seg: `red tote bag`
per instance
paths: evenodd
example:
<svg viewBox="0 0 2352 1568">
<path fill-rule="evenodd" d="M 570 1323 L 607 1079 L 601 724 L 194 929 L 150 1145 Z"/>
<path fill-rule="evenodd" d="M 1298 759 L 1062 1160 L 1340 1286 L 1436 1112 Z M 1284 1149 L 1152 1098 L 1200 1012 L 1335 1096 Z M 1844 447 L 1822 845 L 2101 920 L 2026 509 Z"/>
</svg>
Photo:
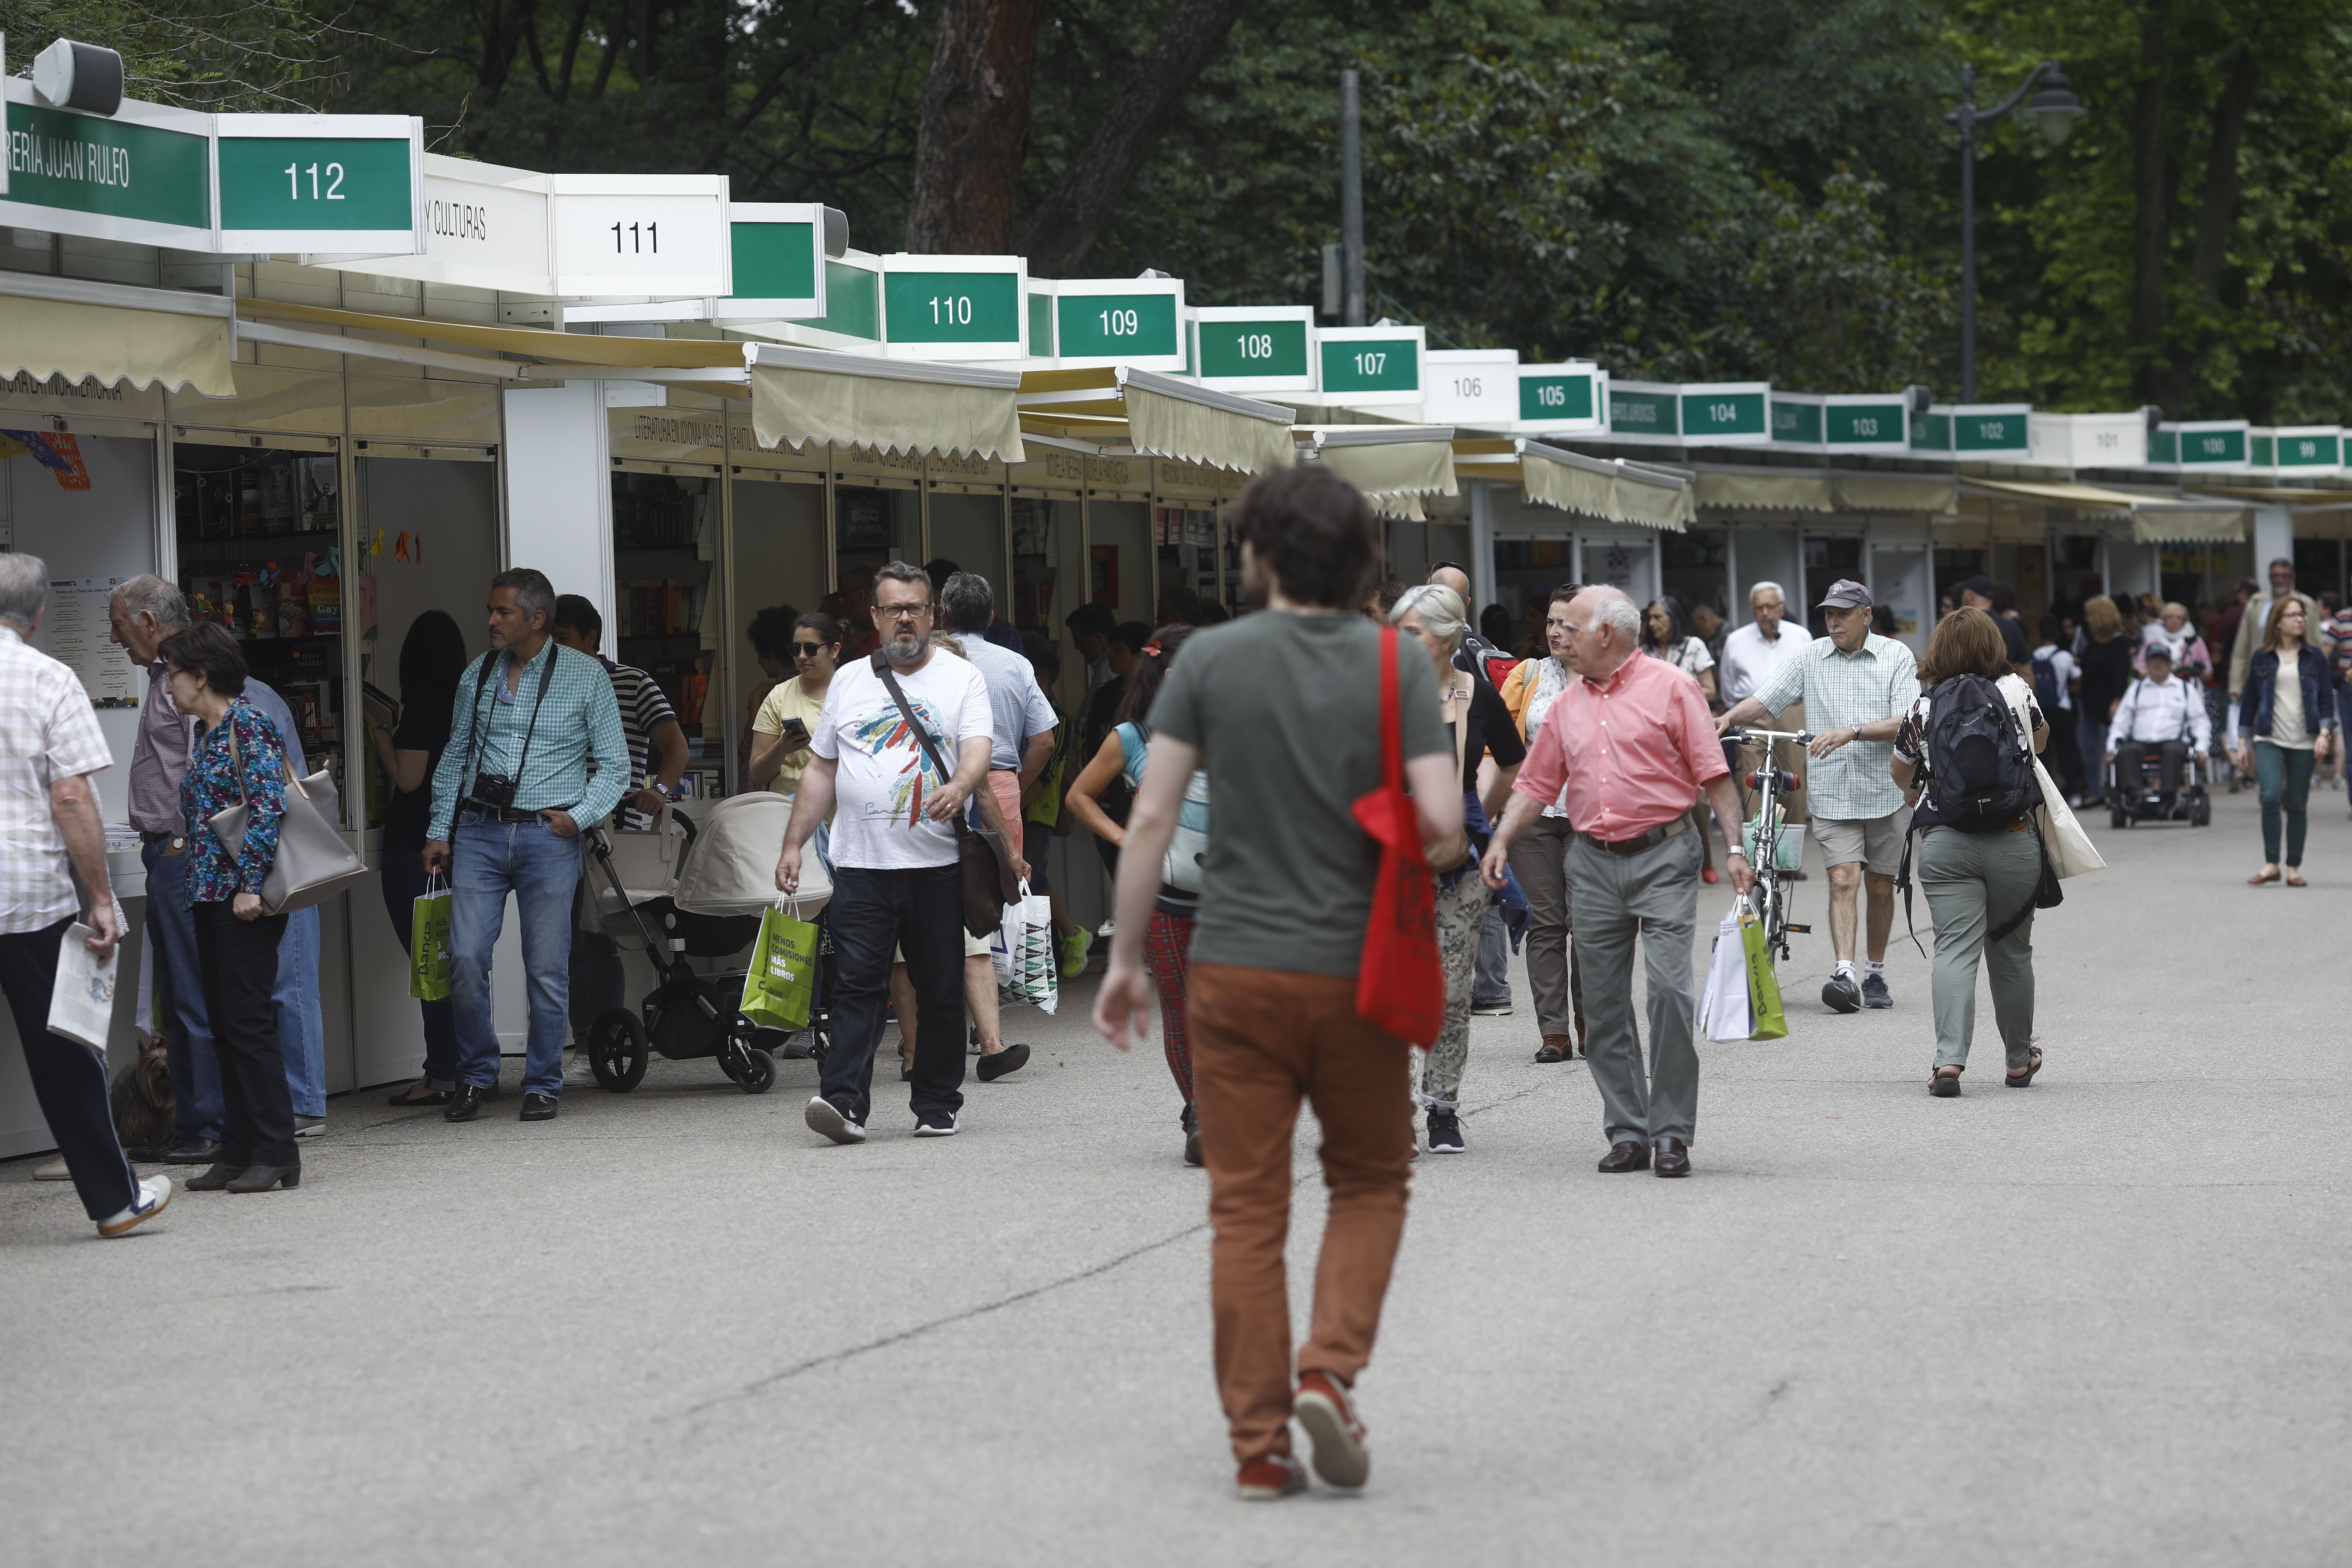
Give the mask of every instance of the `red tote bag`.
<svg viewBox="0 0 2352 1568">
<path fill-rule="evenodd" d="M 1381 857 L 1360 961 L 1357 1013 L 1368 1022 L 1412 1046 L 1433 1046 L 1444 1025 L 1444 985 L 1436 933 L 1434 875 L 1427 860 L 1414 803 L 1403 788 L 1397 640 L 1394 627 L 1382 627 L 1381 677 L 1383 785 L 1357 798 L 1351 809 L 1360 826 L 1381 846 Z"/>
</svg>

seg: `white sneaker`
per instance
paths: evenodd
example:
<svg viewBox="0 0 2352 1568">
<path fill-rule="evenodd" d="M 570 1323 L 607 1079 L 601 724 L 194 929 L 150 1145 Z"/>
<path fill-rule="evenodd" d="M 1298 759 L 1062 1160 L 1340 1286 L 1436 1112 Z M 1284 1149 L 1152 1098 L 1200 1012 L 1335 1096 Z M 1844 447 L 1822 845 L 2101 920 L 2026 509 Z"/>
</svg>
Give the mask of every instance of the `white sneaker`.
<svg viewBox="0 0 2352 1568">
<path fill-rule="evenodd" d="M 32 1173 L 32 1179 L 38 1182 L 63 1182 L 70 1180 L 70 1173 L 63 1158 L 58 1156 L 36 1166 Z"/>
<path fill-rule="evenodd" d="M 822 1095 L 812 1099 L 804 1111 L 804 1121 L 809 1128 L 838 1144 L 851 1144 L 865 1142 L 868 1133 L 863 1125 L 852 1120 L 839 1108 Z"/>
<path fill-rule="evenodd" d="M 564 1050 L 562 1075 L 562 1083 L 568 1087 L 593 1086 L 597 1081 L 586 1049 L 574 1047 Z"/>
<path fill-rule="evenodd" d="M 104 1220 L 97 1222 L 98 1233 L 104 1237 L 120 1237 L 163 1211 L 169 1205 L 173 1191 L 169 1175 L 159 1174 L 141 1180 L 132 1205 Z"/>
<path fill-rule="evenodd" d="M 311 1117 L 299 1114 L 294 1118 L 295 1125 L 294 1136 L 298 1138 L 309 1138 L 322 1135 L 327 1130 L 327 1119 L 323 1116 Z"/>
</svg>

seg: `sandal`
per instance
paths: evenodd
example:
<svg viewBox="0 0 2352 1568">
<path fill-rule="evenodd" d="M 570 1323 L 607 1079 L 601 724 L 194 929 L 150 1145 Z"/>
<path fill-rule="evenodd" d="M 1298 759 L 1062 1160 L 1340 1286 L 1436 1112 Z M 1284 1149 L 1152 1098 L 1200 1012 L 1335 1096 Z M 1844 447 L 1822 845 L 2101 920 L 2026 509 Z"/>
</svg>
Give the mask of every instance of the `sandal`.
<svg viewBox="0 0 2352 1568">
<path fill-rule="evenodd" d="M 2040 1047 L 2030 1047 L 2029 1066 L 2021 1075 L 2013 1071 L 2007 1073 L 2004 1080 L 2009 1087 L 2019 1088 L 2028 1087 L 2042 1066 L 2043 1057 Z"/>
<path fill-rule="evenodd" d="M 1941 1098 L 1955 1098 L 1960 1096 L 1959 1070 L 1948 1074 L 1938 1068 L 1931 1076 L 1929 1091 L 1932 1096 Z"/>
<path fill-rule="evenodd" d="M 2248 886 L 2259 886 L 2281 880 L 2281 873 L 2276 867 L 2270 867 L 2247 879 Z"/>
<path fill-rule="evenodd" d="M 2306 879 L 2300 874 L 2298 869 L 2289 868 L 2284 874 L 2284 885 L 2293 888 L 2304 888 L 2308 886 Z"/>
</svg>

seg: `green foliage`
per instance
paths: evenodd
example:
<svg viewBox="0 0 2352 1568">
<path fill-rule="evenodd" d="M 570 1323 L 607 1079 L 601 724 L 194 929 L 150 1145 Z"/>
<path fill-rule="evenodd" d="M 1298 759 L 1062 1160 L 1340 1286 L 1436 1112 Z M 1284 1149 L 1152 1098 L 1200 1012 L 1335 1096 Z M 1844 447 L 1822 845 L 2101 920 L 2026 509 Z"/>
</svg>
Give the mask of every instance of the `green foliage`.
<svg viewBox="0 0 2352 1568">
<path fill-rule="evenodd" d="M 7 39 L 11 69 L 21 74 L 30 58 L 60 36 L 112 48 L 123 55 L 128 96 L 209 110 L 248 111 L 300 110 L 330 93 L 339 80 L 342 52 L 355 38 L 340 16 L 315 12 L 297 0 L 178 0 L 161 9 L 129 0 L 0 0 L 0 31 Z"/>
</svg>

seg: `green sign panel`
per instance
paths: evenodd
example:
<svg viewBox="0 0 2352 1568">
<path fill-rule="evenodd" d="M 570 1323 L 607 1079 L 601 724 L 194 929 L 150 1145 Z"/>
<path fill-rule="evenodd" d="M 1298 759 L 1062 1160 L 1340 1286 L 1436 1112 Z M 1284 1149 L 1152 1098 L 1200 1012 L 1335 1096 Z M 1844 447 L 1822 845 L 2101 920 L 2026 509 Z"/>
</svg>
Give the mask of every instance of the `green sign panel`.
<svg viewBox="0 0 2352 1568">
<path fill-rule="evenodd" d="M 1949 414 L 1931 411 L 1916 419 L 1913 426 L 1912 447 L 1923 450 L 1948 453 L 1952 448 L 1952 418 Z"/>
<path fill-rule="evenodd" d="M 122 121 L 115 121 L 10 102 L 6 106 L 7 202 L 206 230 L 211 224 L 208 142 L 205 137 Z M 410 221 L 404 210 L 398 227 L 408 228 Z M 406 148 L 401 147 L 404 179 Z"/>
<path fill-rule="evenodd" d="M 1562 374 L 1559 375 L 1522 375 L 1519 379 L 1519 419 L 1526 421 L 1591 419 L 1593 413 L 1593 378 L 1588 374 Z"/>
<path fill-rule="evenodd" d="M 1200 374 L 1204 377 L 1302 377 L 1309 372 L 1306 321 L 1290 319 L 1273 319 L 1263 321 L 1202 321 L 1198 324 Z"/>
<path fill-rule="evenodd" d="M 1768 433 L 1766 397 L 1762 393 L 1694 393 L 1682 395 L 1681 405 L 1683 433 L 1686 439 L 1699 439 L 1710 437 L 1760 436 Z"/>
<path fill-rule="evenodd" d="M 1952 426 L 1953 449 L 1958 453 L 2023 450 L 2029 446 L 2028 417 L 2022 413 L 1995 415 L 1964 414 L 1955 416 Z"/>
<path fill-rule="evenodd" d="M 1056 302 L 1058 356 L 1137 358 L 1181 353 L 1175 296 L 1168 291 L 1144 293 L 1062 295 Z"/>
<path fill-rule="evenodd" d="M 331 137 L 223 137 L 217 142 L 221 188 L 221 226 L 224 230 L 410 231 L 415 222 L 411 181 L 411 145 L 406 140 Z"/>
<path fill-rule="evenodd" d="M 1775 399 L 1771 404 L 1771 437 L 1774 441 L 1818 446 L 1823 439 L 1823 410 L 1820 405 Z"/>
<path fill-rule="evenodd" d="M 1022 340 L 1019 279 L 1010 271 L 966 272 L 891 272 L 884 274 L 884 316 L 887 341 L 892 343 L 1017 343 Z"/>
<path fill-rule="evenodd" d="M 1612 384 L 1609 395 L 1611 428 L 1614 432 L 1636 436 L 1673 437 L 1679 434 L 1676 400 L 1673 393 L 1626 391 Z"/>
<path fill-rule="evenodd" d="M 2246 432 L 2241 429 L 2189 430 L 2170 433 L 2177 440 L 2179 457 L 2173 459 L 2183 465 L 2211 465 L 2243 466 L 2247 455 Z"/>
<path fill-rule="evenodd" d="M 2283 468 L 2331 468 L 2340 465 L 2339 437 L 2333 435 L 2287 435 L 2275 437 L 2275 466 Z M 2271 441 L 2271 437 L 2257 437 L 2256 462 L 2269 467 L 2273 459 L 2258 449 Z"/>
<path fill-rule="evenodd" d="M 868 341 L 879 340 L 879 321 L 877 273 L 827 258 L 826 263 L 826 314 L 807 323 L 811 328 Z"/>
<path fill-rule="evenodd" d="M 1044 293 L 1030 293 L 1027 298 L 1030 353 L 1039 357 L 1053 357 L 1055 351 L 1053 297 Z"/>
<path fill-rule="evenodd" d="M 730 249 L 734 295 L 739 298 L 761 300 L 814 300 L 816 295 L 815 246 L 814 225 L 808 223 L 731 222 Z"/>
<path fill-rule="evenodd" d="M 1319 343 L 1322 389 L 1328 393 L 1360 394 L 1416 391 L 1420 384 L 1416 342 L 1411 337 L 1325 341 Z"/>
<path fill-rule="evenodd" d="M 1825 409 L 1825 439 L 1830 444 L 1851 446 L 1883 445 L 1902 446 L 1905 433 L 1904 409 L 1900 402 L 1871 405 L 1832 405 Z"/>
</svg>

